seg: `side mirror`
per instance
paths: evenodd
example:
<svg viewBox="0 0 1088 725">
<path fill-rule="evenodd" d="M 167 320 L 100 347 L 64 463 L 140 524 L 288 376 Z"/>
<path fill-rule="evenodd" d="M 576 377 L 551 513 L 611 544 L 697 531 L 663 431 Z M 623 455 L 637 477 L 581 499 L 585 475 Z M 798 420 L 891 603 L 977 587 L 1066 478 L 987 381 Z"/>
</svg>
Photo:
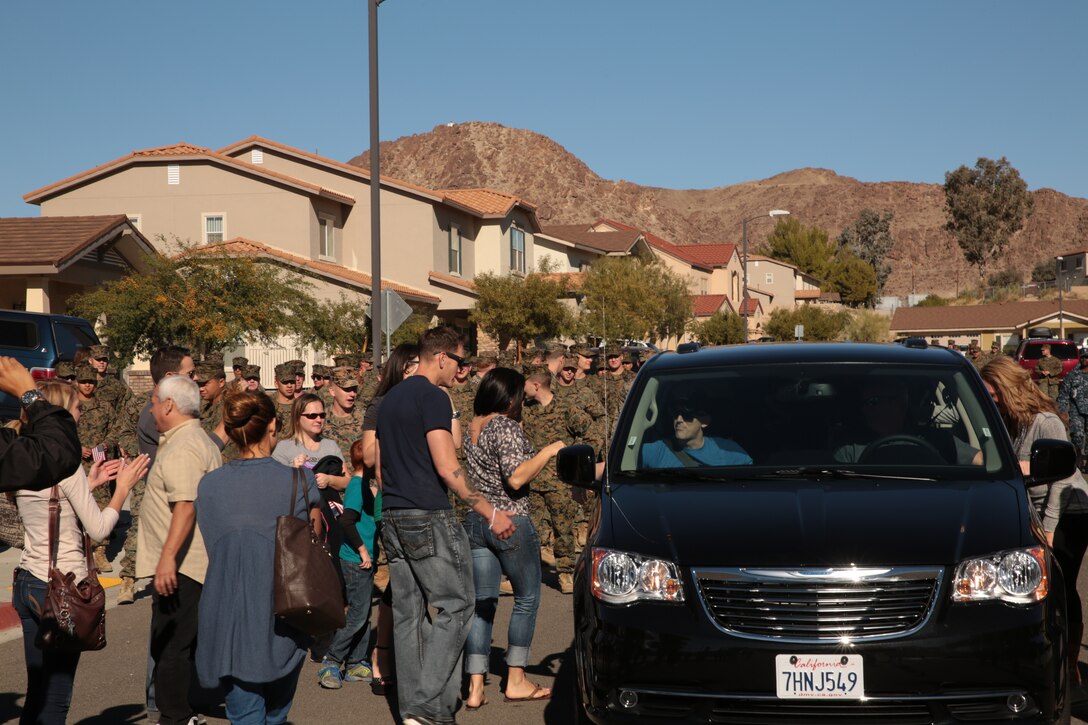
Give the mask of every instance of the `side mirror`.
<svg viewBox="0 0 1088 725">
<path fill-rule="evenodd" d="M 579 444 L 565 447 L 558 452 L 556 465 L 558 478 L 562 481 L 573 486 L 590 489 L 596 489 L 596 468 L 594 451 L 591 445 Z"/>
<path fill-rule="evenodd" d="M 1067 441 L 1054 439 L 1039 439 L 1032 444 L 1030 456 L 1030 474 L 1028 478 L 1028 484 L 1038 484 L 1049 483 L 1067 478 L 1073 474 L 1076 469 L 1077 457 L 1076 451 L 1073 445 Z"/>
</svg>

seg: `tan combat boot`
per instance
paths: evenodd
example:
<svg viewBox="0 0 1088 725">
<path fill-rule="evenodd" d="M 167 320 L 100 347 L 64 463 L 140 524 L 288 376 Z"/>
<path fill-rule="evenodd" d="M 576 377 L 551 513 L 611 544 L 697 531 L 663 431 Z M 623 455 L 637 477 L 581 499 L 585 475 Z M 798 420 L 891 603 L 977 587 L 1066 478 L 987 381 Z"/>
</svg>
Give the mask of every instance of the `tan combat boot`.
<svg viewBox="0 0 1088 725">
<path fill-rule="evenodd" d="M 107 556 L 105 547 L 95 547 L 93 554 L 94 562 L 99 572 L 108 573 L 113 571 L 112 563 L 110 561 Z"/>
<path fill-rule="evenodd" d="M 135 580 L 130 577 L 123 577 L 118 596 L 118 604 L 130 604 L 134 603 L 135 594 L 134 590 L 135 586 Z"/>
<path fill-rule="evenodd" d="M 571 594 L 573 591 L 573 574 L 564 572 L 558 574 L 559 587 L 562 594 Z"/>
<path fill-rule="evenodd" d="M 509 579 L 503 578 L 500 583 L 499 590 L 500 588 L 500 594 L 510 595 L 514 594 L 513 593 L 512 585 Z"/>
<path fill-rule="evenodd" d="M 551 546 L 542 546 L 540 552 L 540 558 L 543 565 L 555 567 L 556 562 L 555 556 Z"/>
</svg>

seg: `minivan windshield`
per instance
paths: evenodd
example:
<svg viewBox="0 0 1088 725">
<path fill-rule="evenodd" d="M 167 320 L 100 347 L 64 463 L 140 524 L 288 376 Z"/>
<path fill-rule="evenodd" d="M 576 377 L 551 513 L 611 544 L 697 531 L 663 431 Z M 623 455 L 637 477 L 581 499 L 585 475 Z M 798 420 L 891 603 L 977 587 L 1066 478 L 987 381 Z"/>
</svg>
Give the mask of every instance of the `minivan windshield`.
<svg viewBox="0 0 1088 725">
<path fill-rule="evenodd" d="M 988 417 L 982 385 L 962 367 L 863 363 L 816 362 L 664 370 L 648 377 L 630 395 L 616 437 L 623 444 L 614 451 L 621 475 L 670 469 L 664 481 L 715 472 L 719 476 L 824 474 L 847 478 L 857 475 L 935 478 L 987 476 L 1011 470 L 995 437 L 1002 433 L 1000 419 Z"/>
</svg>

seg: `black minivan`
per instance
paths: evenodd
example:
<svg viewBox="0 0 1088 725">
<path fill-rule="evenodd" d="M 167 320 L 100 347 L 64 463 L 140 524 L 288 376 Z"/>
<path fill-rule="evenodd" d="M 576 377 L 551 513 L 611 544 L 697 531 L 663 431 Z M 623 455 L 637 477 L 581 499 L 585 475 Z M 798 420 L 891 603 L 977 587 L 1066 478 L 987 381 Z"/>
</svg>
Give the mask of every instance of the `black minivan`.
<svg viewBox="0 0 1088 725">
<path fill-rule="evenodd" d="M 693 722 L 737 723 L 861 722 L 886 724 L 984 722 L 1047 723 L 1068 720 L 1064 582 L 1027 495 L 1026 483 L 1060 480 L 1074 471 L 1074 450 L 1068 442 L 1037 441 L 1027 481 L 1021 473 L 1007 432 L 978 374 L 963 356 L 941 348 L 850 344 L 769 344 L 705 349 L 657 355 L 642 368 L 625 403 L 609 453 L 603 481 L 594 482 L 593 452 L 586 446 L 569 446 L 558 455 L 561 479 L 599 492 L 589 538 L 574 575 L 574 647 L 580 719 L 598 723 Z"/>
<path fill-rule="evenodd" d="M 63 315 L 5 310 L 0 310 L 0 356 L 13 357 L 29 369 L 35 379 L 55 377 L 55 364 L 60 360 L 73 360 L 77 351 L 100 342 L 91 324 L 85 319 Z M 20 411 L 19 401 L 0 392 L 0 420 L 16 418 Z"/>
</svg>

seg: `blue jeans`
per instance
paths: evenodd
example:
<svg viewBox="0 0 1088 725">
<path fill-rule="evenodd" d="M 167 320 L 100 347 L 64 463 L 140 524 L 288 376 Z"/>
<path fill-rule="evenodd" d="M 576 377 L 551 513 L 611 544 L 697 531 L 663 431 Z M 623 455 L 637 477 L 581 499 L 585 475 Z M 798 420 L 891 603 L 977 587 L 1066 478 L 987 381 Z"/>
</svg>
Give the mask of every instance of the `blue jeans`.
<svg viewBox="0 0 1088 725">
<path fill-rule="evenodd" d="M 453 722 L 461 684 L 461 657 L 473 615 L 473 579 L 470 549 L 467 535 L 453 510 L 392 509 L 383 511 L 383 539 L 386 549 L 393 595 L 394 644 L 397 655 L 396 670 L 400 711 L 404 718 L 419 715 L 441 722 Z M 432 621 L 428 616 L 428 605 L 437 611 Z"/>
<path fill-rule="evenodd" d="M 475 588 L 475 612 L 466 646 L 466 671 L 470 674 L 487 674 L 490 656 L 492 629 L 498 602 L 501 575 L 505 574 L 512 583 L 514 602 L 508 630 L 508 647 L 505 660 L 508 667 L 524 667 L 528 664 L 530 647 L 534 633 L 540 595 L 541 571 L 539 538 L 528 516 L 513 516 L 516 530 L 510 538 L 501 541 L 489 530 L 488 521 L 471 510 L 466 517 L 465 524 L 471 547 Z"/>
<path fill-rule="evenodd" d="M 48 584 L 24 570 L 16 569 L 13 586 L 13 606 L 21 619 L 27 680 L 27 689 L 20 720 L 20 725 L 61 725 L 65 723 L 71 700 L 75 674 L 80 658 L 80 653 L 44 651 L 36 646 L 35 641 L 40 626 L 40 617 Z"/>
<path fill-rule="evenodd" d="M 374 575 L 373 567 L 364 570 L 357 562 L 340 559 L 339 563 L 347 593 L 347 609 L 345 626 L 337 631 L 325 656 L 332 661 L 349 666 L 368 660 L 370 632 L 371 601 Z"/>
<path fill-rule="evenodd" d="M 292 704 L 303 662 L 293 672 L 278 680 L 267 683 L 250 683 L 228 677 L 221 680 L 225 690 L 225 708 L 228 718 L 232 725 L 279 725 L 286 722 Z"/>
</svg>

